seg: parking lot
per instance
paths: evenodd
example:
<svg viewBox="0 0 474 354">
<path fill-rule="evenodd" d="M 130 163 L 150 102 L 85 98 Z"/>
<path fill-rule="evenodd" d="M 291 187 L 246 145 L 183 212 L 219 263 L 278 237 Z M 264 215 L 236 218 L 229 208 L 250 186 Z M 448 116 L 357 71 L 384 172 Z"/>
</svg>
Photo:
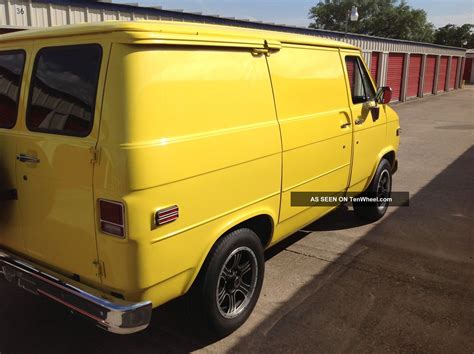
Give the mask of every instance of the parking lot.
<svg viewBox="0 0 474 354">
<path fill-rule="evenodd" d="M 280 245 L 267 251 L 266 276 L 260 299 L 248 322 L 234 334 L 221 340 L 212 339 L 189 318 L 186 299 L 179 299 L 154 311 L 152 324 L 146 331 L 129 336 L 118 336 L 104 332 L 71 315 L 61 307 L 0 281 L 0 353 L 144 353 L 201 351 L 266 352 L 428 352 L 473 353 L 474 346 L 474 86 L 461 90 L 394 106 L 401 118 L 402 132 L 398 171 L 394 176 L 393 191 L 410 191 L 410 207 L 391 208 L 384 218 L 373 224 L 360 223 L 350 208 L 343 207 L 292 236 Z"/>
</svg>

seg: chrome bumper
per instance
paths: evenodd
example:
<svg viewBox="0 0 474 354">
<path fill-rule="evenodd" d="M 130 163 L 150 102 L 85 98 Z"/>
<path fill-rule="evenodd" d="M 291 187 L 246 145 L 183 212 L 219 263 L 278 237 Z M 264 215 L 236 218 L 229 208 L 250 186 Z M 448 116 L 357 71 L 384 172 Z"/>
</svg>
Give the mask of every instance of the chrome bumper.
<svg viewBox="0 0 474 354">
<path fill-rule="evenodd" d="M 152 310 L 152 302 L 133 303 L 117 299 L 112 302 L 101 297 L 98 291 L 73 281 L 62 281 L 55 276 L 39 269 L 39 267 L 10 253 L 0 249 L 0 272 L 10 283 L 15 283 L 20 287 L 36 295 L 43 295 L 94 321 L 99 327 L 108 331 L 119 334 L 128 334 L 140 331 L 146 328 L 150 322 Z"/>
</svg>

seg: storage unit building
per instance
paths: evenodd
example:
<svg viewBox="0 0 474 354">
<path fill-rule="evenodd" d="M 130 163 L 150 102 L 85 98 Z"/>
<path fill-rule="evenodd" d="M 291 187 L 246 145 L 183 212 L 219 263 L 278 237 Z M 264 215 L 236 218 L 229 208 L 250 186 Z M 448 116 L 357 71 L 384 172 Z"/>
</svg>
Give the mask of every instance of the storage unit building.
<svg viewBox="0 0 474 354">
<path fill-rule="evenodd" d="M 386 81 L 386 85 L 392 87 L 392 101 L 399 101 L 401 97 L 403 77 L 404 62 L 405 54 L 401 53 L 389 53 L 388 59 L 387 76 Z"/>
<path fill-rule="evenodd" d="M 437 92 L 443 91 L 445 90 L 447 73 L 448 67 L 448 57 L 444 56 L 441 56 L 439 65 L 438 76 Z"/>
<path fill-rule="evenodd" d="M 448 80 L 449 88 L 459 88 L 462 83 L 462 67 L 470 67 L 459 63 L 464 63 L 461 58 L 465 58 L 466 50 L 462 48 L 451 47 L 348 33 L 306 28 L 272 23 L 268 23 L 196 13 L 185 12 L 181 10 L 168 10 L 160 8 L 82 0 L 0 0 L 0 33 L 29 28 L 44 27 L 85 22 L 97 22 L 109 20 L 131 21 L 136 20 L 164 20 L 197 22 L 233 26 L 238 26 L 256 29 L 281 31 L 321 37 L 344 41 L 361 48 L 366 62 L 377 85 L 392 85 L 394 90 L 394 100 L 404 101 L 408 98 L 444 91 Z M 419 79 L 415 77 L 419 71 Z"/>
<path fill-rule="evenodd" d="M 373 51 L 371 55 L 370 68 L 371 74 L 375 83 L 378 84 L 378 82 L 379 74 L 378 76 L 379 70 L 380 56 L 381 52 L 377 52 Z"/>
<path fill-rule="evenodd" d="M 459 57 L 453 57 L 451 60 L 451 62 L 449 74 L 449 83 L 448 87 L 450 91 L 451 90 L 454 89 L 456 84 L 457 74 L 459 63 Z"/>
<path fill-rule="evenodd" d="M 412 54 L 409 58 L 408 80 L 407 87 L 407 98 L 417 97 L 419 93 L 420 84 L 422 63 L 422 59 L 423 59 L 421 54 Z"/>
<path fill-rule="evenodd" d="M 437 60 L 436 56 L 432 55 L 428 55 L 426 58 L 425 68 L 424 75 L 424 86 L 423 93 L 426 94 L 432 94 L 434 89 L 434 84 L 436 73 L 436 64 Z"/>
<path fill-rule="evenodd" d="M 466 54 L 466 56 L 463 60 L 462 65 L 465 65 L 462 69 L 462 80 L 466 82 L 467 83 L 474 83 L 474 49 L 469 49 Z"/>
</svg>

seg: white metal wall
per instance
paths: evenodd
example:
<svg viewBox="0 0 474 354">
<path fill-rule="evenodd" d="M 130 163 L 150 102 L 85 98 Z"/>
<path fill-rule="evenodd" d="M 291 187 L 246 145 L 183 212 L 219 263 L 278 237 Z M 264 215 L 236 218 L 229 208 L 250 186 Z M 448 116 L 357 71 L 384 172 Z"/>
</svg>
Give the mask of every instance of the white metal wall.
<svg viewBox="0 0 474 354">
<path fill-rule="evenodd" d="M 370 65 L 371 52 L 375 51 L 381 53 L 379 65 L 380 69 L 379 85 L 384 85 L 386 81 L 386 75 L 388 54 L 393 52 L 406 53 L 405 66 L 409 61 L 409 54 L 423 54 L 423 63 L 427 55 L 436 55 L 439 59 L 441 55 L 450 57 L 455 56 L 462 58 L 467 53 L 464 49 L 382 38 L 351 34 L 344 35 L 343 33 L 320 30 L 310 30 L 296 27 L 262 23 L 257 23 L 214 16 L 205 16 L 168 10 L 158 10 L 151 8 L 138 7 L 104 3 L 93 3 L 89 5 L 72 1 L 22 0 L 0 0 L 0 27 L 7 29 L 55 26 L 85 22 L 99 22 L 109 20 L 121 20 L 125 21 L 142 20 L 168 20 L 181 21 L 185 19 L 198 22 L 211 23 L 221 23 L 238 26 L 262 26 L 266 29 L 282 30 L 338 40 L 352 44 L 361 48 L 366 62 Z M 405 100 L 406 84 L 406 77 L 408 70 L 404 70 L 402 93 L 402 100 Z M 455 88 L 460 87 L 462 70 L 458 69 Z M 421 79 L 423 80 L 423 71 Z M 438 77 L 436 73 L 436 82 Z"/>
<path fill-rule="evenodd" d="M 55 2 L 23 0 L 0 0 L 0 26 L 23 27 L 45 27 L 86 22 L 98 22 L 108 20 L 122 20 L 126 21 L 137 20 L 157 20 L 162 19 L 182 21 L 178 13 L 171 11 L 167 14 L 157 15 L 152 13 L 154 9 L 150 8 L 113 5 L 124 10 L 111 9 L 108 3 L 95 3 L 90 6 L 75 6 L 67 5 L 67 1 L 62 5 Z M 318 30 L 314 34 L 320 37 L 341 40 L 359 47 L 365 52 L 397 52 L 455 56 L 463 56 L 466 52 L 461 49 L 437 46 L 426 44 L 349 34 L 345 37 L 342 33 Z M 212 22 L 212 16 L 201 16 L 203 22 Z M 296 27 L 288 26 L 289 30 Z M 160 11 L 166 13 L 165 9 Z M 151 13 L 146 13 L 147 9 Z"/>
<path fill-rule="evenodd" d="M 163 19 L 172 20 L 167 16 L 159 16 L 140 13 L 135 13 L 131 11 L 124 12 L 106 9 L 107 4 L 96 4 L 92 9 L 87 6 L 78 7 L 53 3 L 28 1 L 29 0 L 0 0 L 0 26 L 23 27 L 45 27 L 72 24 L 84 22 L 99 22 L 109 20 L 120 20 L 124 21 L 141 20 L 158 20 Z M 97 6 L 103 5 L 105 8 L 97 8 Z"/>
</svg>

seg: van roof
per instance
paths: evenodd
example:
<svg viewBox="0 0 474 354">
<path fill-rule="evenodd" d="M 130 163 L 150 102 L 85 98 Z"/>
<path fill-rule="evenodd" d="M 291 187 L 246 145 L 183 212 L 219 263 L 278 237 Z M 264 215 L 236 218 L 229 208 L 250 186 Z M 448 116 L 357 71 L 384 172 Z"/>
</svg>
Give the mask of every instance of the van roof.
<svg viewBox="0 0 474 354">
<path fill-rule="evenodd" d="M 204 35 L 202 36 L 222 37 L 230 39 L 247 39 L 251 41 L 260 40 L 274 40 L 286 43 L 294 43 L 352 49 L 357 49 L 359 48 L 343 42 L 312 36 L 293 34 L 283 32 L 259 30 L 239 27 L 183 22 L 159 21 L 146 21 L 106 21 L 98 23 L 86 23 L 37 29 L 32 29 L 0 35 L 0 43 L 52 38 L 111 33 L 116 33 L 132 39 L 136 38 L 141 40 L 154 38 L 153 34 L 168 34 L 189 36 Z"/>
</svg>

